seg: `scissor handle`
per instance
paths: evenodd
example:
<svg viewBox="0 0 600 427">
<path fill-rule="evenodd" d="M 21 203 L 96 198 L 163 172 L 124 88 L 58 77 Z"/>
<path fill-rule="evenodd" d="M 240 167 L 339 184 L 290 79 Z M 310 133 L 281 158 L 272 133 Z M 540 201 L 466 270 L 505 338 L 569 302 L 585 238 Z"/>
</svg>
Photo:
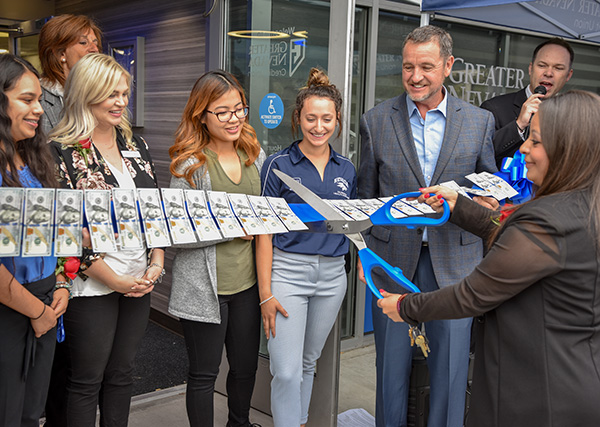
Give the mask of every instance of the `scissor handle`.
<svg viewBox="0 0 600 427">
<path fill-rule="evenodd" d="M 394 203 L 403 198 L 416 198 L 422 194 L 419 192 L 408 192 L 396 196 L 387 202 L 374 213 L 370 217 L 371 222 L 375 225 L 400 225 L 405 226 L 410 229 L 421 226 L 440 226 L 447 222 L 450 216 L 450 210 L 446 200 L 443 201 L 444 210 L 443 215 L 439 218 L 433 218 L 422 216 L 412 216 L 400 218 L 394 218 L 391 213 Z"/>
<path fill-rule="evenodd" d="M 420 289 L 404 276 L 400 268 L 392 266 L 368 248 L 364 248 L 358 251 L 367 285 L 373 294 L 379 299 L 383 298 L 383 297 L 373 282 L 371 272 L 374 267 L 381 267 L 387 275 L 400 285 L 410 292 L 419 293 Z"/>
</svg>

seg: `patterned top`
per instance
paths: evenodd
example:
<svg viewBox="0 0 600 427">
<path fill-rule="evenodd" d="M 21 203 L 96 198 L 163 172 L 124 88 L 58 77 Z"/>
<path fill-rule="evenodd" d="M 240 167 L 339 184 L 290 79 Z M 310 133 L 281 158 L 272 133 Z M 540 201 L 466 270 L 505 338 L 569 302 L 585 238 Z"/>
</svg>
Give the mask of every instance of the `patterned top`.
<svg viewBox="0 0 600 427">
<path fill-rule="evenodd" d="M 50 141 L 50 147 L 55 159 L 56 165 L 57 179 L 63 188 L 78 189 L 100 189 L 109 190 L 119 185 L 109 166 L 92 142 L 89 149 L 81 149 L 79 145 L 64 145 L 56 141 Z M 117 129 L 117 144 L 125 164 L 137 188 L 157 188 L 156 173 L 146 142 L 142 137 L 134 135 L 131 142 L 126 142 L 122 134 Z M 103 256 L 84 248 L 81 263 L 80 272 L 85 270 L 97 259 Z M 86 276 L 80 276 L 85 280 Z"/>
<path fill-rule="evenodd" d="M 57 165 L 57 179 L 64 188 L 79 189 L 111 189 L 119 186 L 108 165 L 92 142 L 90 149 L 83 150 L 77 145 L 65 145 L 52 140 L 51 146 Z M 155 169 L 146 142 L 142 137 L 134 135 L 131 142 L 126 142 L 121 133 L 117 131 L 117 143 L 129 172 L 138 188 L 157 188 Z"/>
</svg>

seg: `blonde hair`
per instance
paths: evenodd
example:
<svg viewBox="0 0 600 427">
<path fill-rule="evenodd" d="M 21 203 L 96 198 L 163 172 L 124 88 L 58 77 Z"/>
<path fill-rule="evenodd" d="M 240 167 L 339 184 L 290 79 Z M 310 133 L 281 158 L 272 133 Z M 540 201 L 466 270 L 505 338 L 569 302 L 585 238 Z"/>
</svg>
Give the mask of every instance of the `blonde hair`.
<svg viewBox="0 0 600 427">
<path fill-rule="evenodd" d="M 96 53 L 90 53 L 79 60 L 70 72 L 65 85 L 63 117 L 50 134 L 50 138 L 68 146 L 74 144 L 81 140 L 89 138 L 97 125 L 97 121 L 93 115 L 91 107 L 104 101 L 109 98 L 117 86 L 122 76 L 126 78 L 128 87 L 131 87 L 131 75 L 113 58 L 107 55 Z M 121 122 L 118 126 L 127 142 L 132 141 L 132 134 L 131 125 L 128 119 L 128 110 L 124 109 Z"/>
</svg>

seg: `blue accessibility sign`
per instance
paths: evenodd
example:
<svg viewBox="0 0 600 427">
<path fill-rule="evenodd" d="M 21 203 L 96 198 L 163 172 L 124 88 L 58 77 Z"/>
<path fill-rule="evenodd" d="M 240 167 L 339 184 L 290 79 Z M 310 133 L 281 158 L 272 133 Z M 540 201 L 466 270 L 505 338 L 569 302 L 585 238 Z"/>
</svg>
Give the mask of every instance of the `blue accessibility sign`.
<svg viewBox="0 0 600 427">
<path fill-rule="evenodd" d="M 260 104 L 259 111 L 260 119 L 264 126 L 269 129 L 275 129 L 281 122 L 284 115 L 284 107 L 281 99 L 276 93 L 268 93 L 262 100 Z"/>
</svg>

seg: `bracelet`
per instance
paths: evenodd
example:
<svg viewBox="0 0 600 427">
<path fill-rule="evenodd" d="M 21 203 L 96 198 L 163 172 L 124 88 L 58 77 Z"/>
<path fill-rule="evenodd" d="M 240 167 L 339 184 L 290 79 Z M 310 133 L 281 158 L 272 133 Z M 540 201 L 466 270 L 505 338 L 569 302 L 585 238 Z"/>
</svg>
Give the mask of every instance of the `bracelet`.
<svg viewBox="0 0 600 427">
<path fill-rule="evenodd" d="M 164 275 L 165 275 L 166 272 L 164 268 L 160 264 L 156 263 L 151 263 L 146 269 L 146 273 L 150 268 L 155 267 L 157 267 L 161 269 L 162 270 L 159 276 L 156 280 L 156 282 L 161 283 Z"/>
<path fill-rule="evenodd" d="M 72 293 L 72 284 L 65 281 L 57 281 L 55 285 L 55 290 L 62 289 L 67 289 L 69 293 L 69 300 L 73 298 Z"/>
<path fill-rule="evenodd" d="M 32 320 L 37 320 L 41 318 L 44 314 L 46 310 L 46 304 L 44 304 L 43 310 L 41 314 L 38 316 L 34 318 L 29 318 Z"/>
<path fill-rule="evenodd" d="M 398 313 L 400 313 L 401 305 L 402 300 L 409 294 L 407 293 L 405 294 L 400 295 L 397 301 L 397 309 Z"/>
<path fill-rule="evenodd" d="M 267 302 L 274 298 L 274 295 L 271 295 L 271 296 L 267 298 L 259 303 L 259 306 L 261 306 Z"/>
<path fill-rule="evenodd" d="M 521 128 L 515 120 L 515 122 L 516 126 L 520 134 L 521 132 L 521 135 L 524 131 L 524 129 L 521 129 Z"/>
</svg>

